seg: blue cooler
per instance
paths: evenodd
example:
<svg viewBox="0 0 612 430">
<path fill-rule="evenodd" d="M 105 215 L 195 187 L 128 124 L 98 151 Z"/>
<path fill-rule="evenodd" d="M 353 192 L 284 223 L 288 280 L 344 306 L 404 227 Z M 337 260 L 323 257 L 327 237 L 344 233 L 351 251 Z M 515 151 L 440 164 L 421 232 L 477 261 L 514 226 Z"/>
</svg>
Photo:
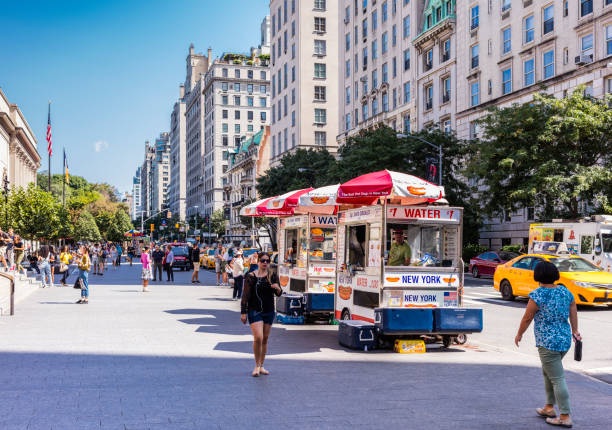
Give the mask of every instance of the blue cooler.
<svg viewBox="0 0 612 430">
<path fill-rule="evenodd" d="M 338 337 L 339 344 L 352 349 L 358 349 L 362 350 L 373 349 L 376 345 L 376 328 L 374 324 L 365 321 L 353 320 L 342 320 L 339 322 Z"/>
<path fill-rule="evenodd" d="M 433 309 L 429 308 L 377 308 L 375 311 L 375 323 L 377 328 L 384 334 L 410 334 L 431 333 L 433 329 Z"/>
<path fill-rule="evenodd" d="M 276 312 L 291 316 L 299 316 L 303 314 L 303 306 L 302 295 L 288 294 L 283 294 L 276 299 Z"/>
<path fill-rule="evenodd" d="M 304 312 L 334 312 L 334 293 L 315 293 L 309 292 L 303 294 L 304 302 Z"/>
<path fill-rule="evenodd" d="M 280 313 L 276 315 L 276 321 L 281 324 L 288 325 L 300 325 L 304 324 L 304 317 L 302 316 L 292 316 L 284 315 Z"/>
<path fill-rule="evenodd" d="M 481 332 L 483 328 L 483 313 L 482 309 L 463 308 L 436 308 L 434 311 L 434 327 L 436 332 L 441 333 L 468 333 Z"/>
</svg>

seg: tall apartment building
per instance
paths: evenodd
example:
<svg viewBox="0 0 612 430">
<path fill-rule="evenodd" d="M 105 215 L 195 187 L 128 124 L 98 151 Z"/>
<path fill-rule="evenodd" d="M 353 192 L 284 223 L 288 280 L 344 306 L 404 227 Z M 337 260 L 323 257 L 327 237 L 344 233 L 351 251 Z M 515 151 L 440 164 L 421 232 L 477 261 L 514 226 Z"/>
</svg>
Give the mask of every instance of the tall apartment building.
<svg viewBox="0 0 612 430">
<path fill-rule="evenodd" d="M 144 160 L 140 171 L 141 209 L 141 217 L 147 218 L 153 213 L 152 206 L 153 187 L 152 166 L 155 155 L 155 151 L 154 147 L 150 145 L 149 141 L 145 141 L 145 149 Z"/>
<path fill-rule="evenodd" d="M 456 99 L 455 94 L 456 79 L 455 32 L 456 19 L 455 12 L 455 0 L 428 0 L 424 2 L 418 2 L 417 9 L 423 7 L 422 11 L 418 11 L 418 25 L 419 33 L 414 37 L 413 42 L 415 48 L 417 81 L 415 95 L 415 101 L 418 105 L 418 115 L 417 130 L 433 125 L 438 125 L 447 131 L 455 128 Z"/>
<path fill-rule="evenodd" d="M 142 166 L 139 166 L 133 178 L 132 187 L 132 199 L 131 216 L 133 220 L 139 219 L 141 215 L 141 174 Z"/>
<path fill-rule="evenodd" d="M 336 152 L 339 121 L 339 90 L 338 79 L 339 75 L 338 44 L 340 19 L 339 12 L 341 1 L 311 0 L 270 0 L 271 24 L 271 69 L 272 109 L 271 130 L 272 139 L 271 154 L 271 165 L 277 164 L 284 155 L 298 148 L 326 148 L 332 152 Z"/>
<path fill-rule="evenodd" d="M 229 194 L 223 192 L 227 181 L 223 176 L 227 171 L 229 159 L 229 151 L 240 146 L 242 139 L 251 137 L 269 124 L 269 102 L 270 94 L 268 61 L 259 58 L 247 59 L 235 54 L 225 54 L 215 59 L 205 77 L 203 89 L 205 98 L 205 152 L 204 161 L 204 191 L 203 214 L 210 215 L 217 209 L 222 209 L 225 201 L 229 201 Z"/>
<path fill-rule="evenodd" d="M 580 85 L 586 85 L 585 93 L 599 98 L 605 93 L 612 93 L 612 46 L 612 0 L 551 1 L 547 0 L 473 0 L 459 3 L 457 7 L 457 129 L 458 137 L 467 139 L 477 136 L 479 132 L 475 123 L 490 106 L 506 107 L 514 103 L 524 103 L 530 101 L 535 93 L 542 91 L 541 85 L 546 87 L 545 91 L 557 97 L 563 97 Z M 481 243 L 494 249 L 507 244 L 524 243 L 528 237 L 528 226 L 537 216 L 537 208 L 527 208 L 516 213 L 503 214 L 500 219 L 489 219 L 481 233 Z"/>
<path fill-rule="evenodd" d="M 203 174 L 204 144 L 204 102 L 203 85 L 204 77 L 209 68 L 210 48 L 207 56 L 194 53 L 194 47 L 192 43 L 189 48 L 189 53 L 186 59 L 186 78 L 184 86 L 185 121 L 186 131 L 186 171 L 185 175 L 186 193 L 186 215 L 190 216 L 203 212 L 204 191 Z"/>
<path fill-rule="evenodd" d="M 187 199 L 186 194 L 186 124 L 184 95 L 184 85 L 180 85 L 179 98 L 174 105 L 170 120 L 170 181 L 168 193 L 168 204 L 172 213 L 177 215 L 181 221 L 185 221 Z"/>
<path fill-rule="evenodd" d="M 416 55 L 413 40 L 414 34 L 412 29 L 416 27 L 418 12 L 417 7 L 418 1 L 388 0 L 383 1 L 343 0 L 341 3 L 343 20 L 340 24 L 340 86 L 341 90 L 339 134 L 337 138 L 339 144 L 345 143 L 347 138 L 356 134 L 365 129 L 373 129 L 382 123 L 399 131 L 408 132 L 414 128 L 411 123 L 417 124 L 417 112 L 413 90 L 416 79 L 417 64 L 411 58 Z"/>
<path fill-rule="evenodd" d="M 169 133 L 164 132 L 155 140 L 154 149 L 154 157 L 151 163 L 151 173 L 150 177 L 151 185 L 151 208 L 155 213 L 168 208 L 168 190 L 170 178 L 170 150 Z"/>
</svg>

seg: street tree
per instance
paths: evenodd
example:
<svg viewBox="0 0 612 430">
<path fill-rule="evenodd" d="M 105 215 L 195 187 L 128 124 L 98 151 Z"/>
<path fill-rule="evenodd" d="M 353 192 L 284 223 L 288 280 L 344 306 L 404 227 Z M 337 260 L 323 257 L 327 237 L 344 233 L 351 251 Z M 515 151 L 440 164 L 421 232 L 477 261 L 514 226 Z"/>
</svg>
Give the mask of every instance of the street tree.
<svg viewBox="0 0 612 430">
<path fill-rule="evenodd" d="M 220 237 L 225 234 L 226 225 L 226 221 L 224 215 L 223 209 L 216 209 L 212 214 L 210 218 L 210 228 L 212 233 L 216 233 Z"/>
<path fill-rule="evenodd" d="M 133 225 L 128 214 L 124 210 L 120 209 L 114 214 L 111 225 L 107 232 L 107 237 L 109 241 L 119 242 L 125 239 L 125 233 L 128 231 L 133 229 Z"/>
<path fill-rule="evenodd" d="M 262 176 L 257 181 L 257 189 L 258 193 L 262 198 L 275 196 L 291 191 L 311 187 L 319 187 L 333 183 L 334 178 L 330 176 L 334 170 L 336 161 L 332 155 L 325 149 L 318 150 L 308 149 L 310 150 L 298 149 L 295 153 L 284 156 L 281 160 L 279 166 L 271 168 Z"/>
<path fill-rule="evenodd" d="M 60 205 L 50 193 L 44 191 L 33 184 L 29 184 L 27 188 L 18 187 L 13 189 L 9 196 L 9 224 L 26 239 L 40 239 L 38 240 L 57 238 L 59 231 L 60 220 L 58 213 Z"/>
<path fill-rule="evenodd" d="M 532 102 L 503 108 L 492 107 L 488 114 L 479 121 L 483 128 L 482 138 L 472 143 L 472 155 L 469 160 L 468 175 L 478 179 L 484 187 L 479 197 L 483 211 L 491 216 L 528 207 L 535 207 L 537 216 L 542 219 L 561 218 L 576 218 L 583 214 L 579 202 L 585 202 L 594 206 L 596 211 L 612 213 L 612 111 L 609 107 L 612 100 L 610 96 L 600 100 L 584 95 L 584 88 L 578 88 L 570 96 L 558 99 L 546 94 L 536 94 Z"/>
<path fill-rule="evenodd" d="M 74 238 L 78 241 L 97 241 L 101 239 L 101 235 L 97 226 L 94 218 L 92 214 L 86 210 L 83 210 L 79 215 L 74 227 Z"/>
</svg>

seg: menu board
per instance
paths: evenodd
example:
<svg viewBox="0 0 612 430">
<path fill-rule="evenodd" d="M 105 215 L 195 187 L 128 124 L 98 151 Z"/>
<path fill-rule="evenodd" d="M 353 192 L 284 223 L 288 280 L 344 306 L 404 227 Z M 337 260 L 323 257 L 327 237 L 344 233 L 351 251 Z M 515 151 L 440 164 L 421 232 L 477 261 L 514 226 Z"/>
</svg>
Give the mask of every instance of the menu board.
<svg viewBox="0 0 612 430">
<path fill-rule="evenodd" d="M 337 263 L 341 265 L 345 260 L 345 227 L 344 225 L 337 227 L 337 253 L 338 257 L 337 259 Z"/>
<path fill-rule="evenodd" d="M 455 259 L 458 255 L 458 244 L 459 232 L 457 227 L 445 227 L 444 230 L 443 253 L 443 259 L 448 260 Z"/>
<path fill-rule="evenodd" d="M 381 263 L 381 240 L 369 240 L 368 259 L 368 267 L 379 267 Z"/>
</svg>

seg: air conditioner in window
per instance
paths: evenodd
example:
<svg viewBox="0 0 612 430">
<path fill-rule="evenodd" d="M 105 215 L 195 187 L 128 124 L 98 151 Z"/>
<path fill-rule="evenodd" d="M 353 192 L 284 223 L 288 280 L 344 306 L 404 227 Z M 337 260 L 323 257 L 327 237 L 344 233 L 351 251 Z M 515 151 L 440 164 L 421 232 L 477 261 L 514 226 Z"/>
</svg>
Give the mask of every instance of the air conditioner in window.
<svg viewBox="0 0 612 430">
<path fill-rule="evenodd" d="M 592 62 L 593 60 L 593 55 L 591 54 L 587 55 L 580 55 L 575 57 L 575 65 L 584 65 Z"/>
<path fill-rule="evenodd" d="M 345 17 L 344 19 L 344 23 L 347 24 L 350 22 L 350 18 L 349 17 Z"/>
</svg>

